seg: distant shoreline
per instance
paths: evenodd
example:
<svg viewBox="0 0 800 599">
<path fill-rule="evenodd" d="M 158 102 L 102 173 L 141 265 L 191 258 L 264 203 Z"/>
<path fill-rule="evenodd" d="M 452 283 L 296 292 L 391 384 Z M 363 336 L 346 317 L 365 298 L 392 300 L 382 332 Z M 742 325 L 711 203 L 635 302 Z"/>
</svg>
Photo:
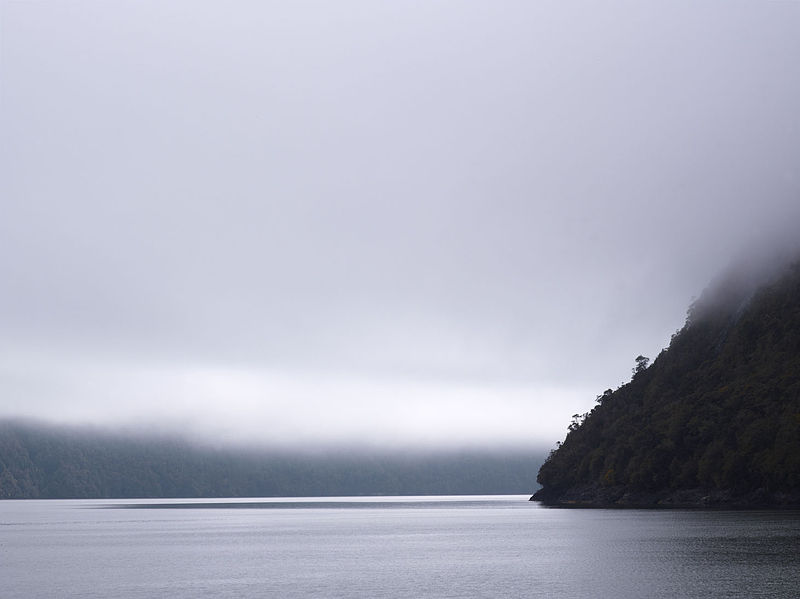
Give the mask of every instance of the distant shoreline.
<svg viewBox="0 0 800 599">
<path fill-rule="evenodd" d="M 213 448 L 198 446 L 179 438 L 116 435 L 110 432 L 97 432 L 12 422 L 0 420 L 0 499 L 71 499 L 305 497 L 521 494 L 526 497 L 532 489 L 536 472 L 545 457 L 526 449 L 490 451 L 481 448 L 419 452 L 370 450 L 309 453 L 250 448 Z"/>
</svg>

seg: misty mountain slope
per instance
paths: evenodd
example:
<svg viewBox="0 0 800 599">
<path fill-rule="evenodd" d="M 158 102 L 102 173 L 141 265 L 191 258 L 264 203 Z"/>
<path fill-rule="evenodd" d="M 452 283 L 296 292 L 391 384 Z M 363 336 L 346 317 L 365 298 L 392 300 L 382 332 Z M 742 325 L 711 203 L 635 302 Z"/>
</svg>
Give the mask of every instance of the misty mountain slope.
<svg viewBox="0 0 800 599">
<path fill-rule="evenodd" d="M 719 287 L 704 294 L 691 308 L 685 325 L 649 368 L 639 369 L 628 384 L 598 397 L 598 405 L 588 414 L 575 419 L 565 440 L 542 465 L 537 479 L 543 487 L 532 498 L 554 504 L 619 505 L 800 505 L 800 262 L 796 262 L 778 279 L 750 294 L 742 287 L 732 290 Z"/>
<path fill-rule="evenodd" d="M 489 452 L 480 450 L 420 453 L 414 454 L 367 452 L 289 453 L 285 452 L 202 448 L 174 439 L 127 436 L 56 428 L 7 421 L 0 423 L 0 499 L 47 498 L 200 497 L 477 494 L 527 493 L 539 463 L 526 451 Z"/>
</svg>

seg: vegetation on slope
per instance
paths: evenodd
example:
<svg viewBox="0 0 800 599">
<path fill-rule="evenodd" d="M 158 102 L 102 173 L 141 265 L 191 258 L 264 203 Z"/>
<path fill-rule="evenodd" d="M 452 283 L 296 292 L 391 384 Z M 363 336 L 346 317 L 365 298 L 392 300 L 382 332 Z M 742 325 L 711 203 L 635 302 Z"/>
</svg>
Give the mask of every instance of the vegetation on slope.
<svg viewBox="0 0 800 599">
<path fill-rule="evenodd" d="M 575 417 L 566 438 L 542 466 L 537 479 L 543 487 L 533 498 L 551 503 L 618 504 L 702 504 L 765 505 L 800 504 L 800 263 L 796 263 L 779 279 L 749 296 L 740 289 L 724 289 L 705 294 L 690 310 L 685 326 L 674 335 L 669 345 L 648 368 L 646 359 L 638 359 L 632 380 L 615 391 L 608 390 L 597 398 L 597 404 L 591 412 Z"/>
<path fill-rule="evenodd" d="M 391 495 L 525 493 L 529 489 L 538 465 L 525 450 L 504 452 L 458 451 L 405 455 L 401 453 L 355 452 L 300 453 L 235 450 L 215 450 L 197 447 L 185 442 L 160 438 L 126 437 L 0 421 L 0 498 L 99 498 Z"/>
</svg>

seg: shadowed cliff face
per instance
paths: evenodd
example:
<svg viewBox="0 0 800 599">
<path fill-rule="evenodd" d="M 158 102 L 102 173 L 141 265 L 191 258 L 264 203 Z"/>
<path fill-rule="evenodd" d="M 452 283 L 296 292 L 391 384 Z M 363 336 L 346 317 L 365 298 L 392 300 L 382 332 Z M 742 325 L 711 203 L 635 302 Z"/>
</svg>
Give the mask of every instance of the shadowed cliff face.
<svg viewBox="0 0 800 599">
<path fill-rule="evenodd" d="M 538 481 L 544 486 L 533 498 L 555 503 L 606 504 L 647 504 L 698 505 L 717 503 L 743 505 L 800 504 L 800 265 L 797 261 L 766 285 L 752 291 L 735 279 L 704 294 L 686 324 L 649 368 L 636 373 L 630 382 L 612 393 L 598 397 L 598 405 L 570 430 L 563 444 L 553 453 L 539 471 Z"/>
</svg>

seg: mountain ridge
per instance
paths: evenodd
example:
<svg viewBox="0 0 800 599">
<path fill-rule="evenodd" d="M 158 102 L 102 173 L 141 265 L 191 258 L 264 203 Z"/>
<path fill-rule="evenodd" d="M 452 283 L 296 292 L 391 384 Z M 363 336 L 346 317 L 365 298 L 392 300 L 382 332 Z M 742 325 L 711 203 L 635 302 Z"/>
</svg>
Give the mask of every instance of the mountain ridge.
<svg viewBox="0 0 800 599">
<path fill-rule="evenodd" d="M 406 452 L 398 450 L 275 449 L 236 447 L 210 448 L 170 435 L 123 434 L 112 431 L 62 427 L 20 421 L 0 420 L 0 499 L 130 498 L 145 497 L 287 497 L 292 496 L 518 494 L 529 492 L 538 464 L 530 455 L 530 449 L 485 450 L 481 449 L 437 450 Z"/>
<path fill-rule="evenodd" d="M 795 261 L 776 277 L 771 277 L 753 292 L 737 282 L 733 293 L 723 284 L 705 293 L 689 308 L 686 323 L 648 368 L 636 367 L 631 381 L 614 391 L 608 390 L 597 398 L 597 404 L 589 413 L 575 416 L 564 441 L 549 455 L 536 478 L 543 487 L 530 498 L 551 505 L 598 506 L 771 507 L 800 506 L 800 262 Z"/>
</svg>

